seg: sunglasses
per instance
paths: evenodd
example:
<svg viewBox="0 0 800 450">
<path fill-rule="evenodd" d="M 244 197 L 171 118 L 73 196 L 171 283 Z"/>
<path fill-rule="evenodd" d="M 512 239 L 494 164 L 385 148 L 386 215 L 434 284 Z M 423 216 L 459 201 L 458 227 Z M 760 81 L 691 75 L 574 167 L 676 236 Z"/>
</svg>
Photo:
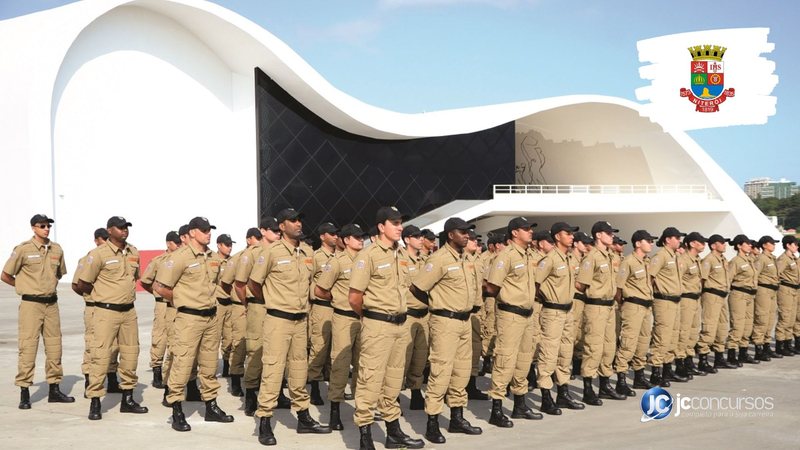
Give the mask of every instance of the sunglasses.
<svg viewBox="0 0 800 450">
<path fill-rule="evenodd" d="M 50 224 L 36 224 L 35 226 L 41 229 L 49 229 L 53 226 Z"/>
</svg>

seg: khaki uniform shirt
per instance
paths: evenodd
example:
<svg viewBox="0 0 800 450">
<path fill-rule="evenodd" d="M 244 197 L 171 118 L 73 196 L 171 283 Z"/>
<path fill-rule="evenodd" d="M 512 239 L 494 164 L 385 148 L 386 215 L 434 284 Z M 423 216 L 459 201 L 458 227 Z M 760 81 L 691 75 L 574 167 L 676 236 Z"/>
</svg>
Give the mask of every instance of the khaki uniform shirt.
<svg viewBox="0 0 800 450">
<path fill-rule="evenodd" d="M 779 280 L 777 264 L 777 260 L 775 256 L 771 254 L 762 253 L 762 254 L 758 256 L 756 263 L 756 268 L 759 273 L 757 281 L 758 283 L 775 285 L 779 284 Z"/>
<path fill-rule="evenodd" d="M 313 252 L 313 276 L 309 291 L 310 298 L 316 298 L 314 294 L 314 289 L 320 276 L 321 276 L 324 270 L 330 270 L 330 261 L 335 258 L 335 253 L 328 253 L 322 247 Z"/>
<path fill-rule="evenodd" d="M 501 288 L 497 296 L 498 301 L 521 308 L 532 309 L 535 293 L 535 271 L 536 267 L 533 263 L 533 251 L 523 248 L 515 243 L 511 243 L 502 252 L 498 254 L 488 276 L 488 282 Z"/>
<path fill-rule="evenodd" d="M 244 249 L 230 257 L 227 261 L 224 267 L 224 271 L 222 271 L 219 278 L 221 283 L 224 283 L 232 286 L 234 283 L 238 266 L 244 253 L 248 249 Z M 243 300 L 238 297 L 235 290 L 233 287 L 231 290 L 230 297 L 235 301 L 240 302 Z M 252 297 L 249 287 L 246 287 L 246 295 Z"/>
<path fill-rule="evenodd" d="M 247 248 L 244 250 L 240 259 L 236 265 L 235 274 L 235 282 L 246 283 L 249 279 L 255 263 L 261 256 L 266 247 L 262 244 L 258 244 Z"/>
<path fill-rule="evenodd" d="M 336 253 L 335 257 L 331 259 L 328 268 L 324 269 L 317 282 L 317 286 L 331 292 L 332 298 L 332 306 L 337 309 L 352 311 L 349 301 L 349 297 L 350 279 L 355 258 L 357 254 L 352 254 L 348 249 Z"/>
<path fill-rule="evenodd" d="M 758 273 L 751 259 L 737 255 L 733 257 L 729 264 L 731 275 L 732 273 L 732 281 L 731 285 L 751 289 L 756 289 L 756 282 L 758 275 Z"/>
<path fill-rule="evenodd" d="M 470 291 L 470 295 L 474 300 L 473 305 L 475 306 L 482 307 L 484 302 L 482 295 L 482 284 L 484 277 L 484 267 L 480 257 L 473 254 L 466 254 L 466 258 L 465 269 L 469 275 L 468 279 L 468 283 Z"/>
<path fill-rule="evenodd" d="M 217 305 L 216 292 L 220 269 L 223 261 L 219 255 L 210 250 L 202 251 L 197 251 L 190 245 L 185 245 L 172 253 L 164 261 L 158 269 L 156 280 L 163 285 L 173 289 L 173 304 L 176 308 L 185 307 L 196 309 L 208 309 Z"/>
<path fill-rule="evenodd" d="M 780 280 L 794 285 L 800 284 L 800 265 L 798 262 L 796 257 L 788 251 L 785 251 L 777 260 L 777 266 Z"/>
<path fill-rule="evenodd" d="M 82 268 L 85 264 L 88 257 L 88 253 L 87 255 L 79 259 L 77 266 L 76 271 L 73 277 L 72 284 L 77 285 L 79 280 L 79 274 Z M 91 302 L 91 294 L 84 294 L 83 297 L 86 302 Z"/>
<path fill-rule="evenodd" d="M 577 282 L 587 286 L 584 293 L 588 298 L 604 300 L 608 300 L 613 299 L 616 290 L 611 253 L 609 250 L 604 251 L 594 247 L 589 252 L 581 263 L 580 267 L 580 271 L 577 277 Z"/>
<path fill-rule="evenodd" d="M 668 248 L 664 247 L 652 257 L 648 269 L 649 274 L 655 279 L 655 287 L 654 291 L 664 295 L 677 296 L 681 296 L 682 292 L 682 288 L 677 259 L 677 254 Z"/>
<path fill-rule="evenodd" d="M 557 246 L 538 263 L 535 276 L 536 283 L 539 283 L 539 289 L 543 301 L 550 303 L 568 304 L 572 301 L 575 290 L 575 274 L 573 268 L 574 263 L 571 255 L 563 253 Z"/>
<path fill-rule="evenodd" d="M 617 279 L 617 284 L 622 291 L 622 298 L 635 297 L 646 300 L 653 300 L 653 295 L 652 284 L 650 280 L 650 275 L 648 271 L 649 258 L 645 257 L 640 259 L 635 253 L 631 253 L 621 262 Z"/>
<path fill-rule="evenodd" d="M 363 309 L 389 314 L 401 314 L 407 311 L 407 298 L 412 296 L 406 293 L 410 284 L 408 268 L 408 257 L 403 247 L 388 247 L 380 240 L 362 251 L 357 256 L 351 273 L 350 288 L 363 292 Z"/>
<path fill-rule="evenodd" d="M 611 264 L 614 277 L 615 278 L 619 271 L 620 265 L 623 258 L 623 257 L 615 252 L 611 251 L 610 254 L 612 265 Z"/>
<path fill-rule="evenodd" d="M 67 274 L 63 251 L 60 245 L 52 241 L 47 244 L 40 244 L 32 239 L 16 246 L 4 267 L 3 272 L 15 277 L 15 289 L 18 295 L 49 296 L 55 294 L 58 281 L 63 275 Z"/>
<path fill-rule="evenodd" d="M 222 289 L 221 280 L 225 272 L 229 269 L 227 265 L 231 258 L 230 256 L 228 257 L 223 256 L 220 252 L 214 252 L 214 259 L 218 260 L 220 264 L 219 269 L 220 274 L 217 278 L 217 285 L 216 290 L 214 294 L 216 298 L 222 298 L 227 299 L 233 296 L 228 294 Z"/>
<path fill-rule="evenodd" d="M 723 255 L 717 255 L 712 252 L 702 259 L 701 264 L 702 268 L 701 275 L 704 281 L 704 287 L 728 292 L 731 285 L 731 279 L 728 262 Z"/>
<path fill-rule="evenodd" d="M 128 243 L 124 249 L 119 249 L 110 240 L 90 251 L 79 275 L 80 280 L 94 285 L 91 294 L 93 301 L 114 304 L 129 304 L 135 300 L 136 281 L 139 277 L 139 266 L 140 262 L 138 250 Z"/>
<path fill-rule="evenodd" d="M 445 310 L 459 312 L 471 311 L 474 300 L 474 293 L 470 289 L 470 278 L 474 281 L 475 272 L 466 272 L 465 267 L 466 260 L 464 254 L 459 254 L 448 242 L 429 257 L 422 271 L 416 277 L 412 283 L 420 290 L 429 293 L 429 307 L 434 310 Z"/>
<path fill-rule="evenodd" d="M 682 287 L 683 293 L 698 294 L 702 292 L 702 282 L 701 280 L 705 278 L 703 272 L 703 265 L 700 260 L 699 256 L 693 257 L 688 251 L 683 254 L 678 256 L 679 271 L 681 275 Z"/>
<path fill-rule="evenodd" d="M 267 308 L 278 310 L 289 313 L 303 313 L 309 311 L 309 290 L 314 266 L 312 248 L 306 244 L 301 242 L 297 247 L 292 246 L 287 239 L 281 239 L 267 247 L 258 258 L 250 275 L 250 279 L 259 284 L 263 285 L 263 293 Z"/>
<path fill-rule="evenodd" d="M 151 259 L 144 271 L 141 277 L 141 282 L 145 284 L 153 284 L 156 278 L 159 266 L 170 254 L 169 252 L 165 252 L 158 255 Z"/>
<path fill-rule="evenodd" d="M 422 270 L 426 262 L 426 261 L 419 257 L 414 257 L 406 253 L 407 258 L 407 262 L 401 262 L 401 265 L 405 263 L 409 275 L 407 279 L 409 284 L 408 286 L 410 289 L 410 285 Z M 406 304 L 409 309 L 426 310 L 428 306 L 412 295 L 403 294 L 406 295 Z"/>
</svg>

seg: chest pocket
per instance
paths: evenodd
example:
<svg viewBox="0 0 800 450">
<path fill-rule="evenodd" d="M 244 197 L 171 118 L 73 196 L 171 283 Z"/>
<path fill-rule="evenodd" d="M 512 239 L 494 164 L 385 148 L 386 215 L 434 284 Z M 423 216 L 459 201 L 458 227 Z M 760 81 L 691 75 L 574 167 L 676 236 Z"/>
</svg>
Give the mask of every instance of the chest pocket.
<svg viewBox="0 0 800 450">
<path fill-rule="evenodd" d="M 187 279 L 187 281 L 192 282 L 202 281 L 205 277 L 203 271 L 204 269 L 202 263 L 196 261 L 189 263 L 184 271 L 184 275 Z"/>
<path fill-rule="evenodd" d="M 272 272 L 277 279 L 283 281 L 290 281 L 296 276 L 297 270 L 294 259 L 277 259 L 273 268 Z"/>
<path fill-rule="evenodd" d="M 634 277 L 639 280 L 640 280 L 646 277 L 646 270 L 644 269 L 634 270 Z"/>
<path fill-rule="evenodd" d="M 38 253 L 30 253 L 25 255 L 25 264 L 34 267 L 33 271 L 34 270 L 41 270 L 45 257 Z"/>
<path fill-rule="evenodd" d="M 696 264 L 694 265 L 689 267 L 687 272 L 693 275 L 697 274 L 699 270 L 697 265 Z"/>
<path fill-rule="evenodd" d="M 603 263 L 599 265 L 598 268 L 601 273 L 605 274 L 609 273 L 610 269 L 610 267 L 608 263 Z"/>
</svg>

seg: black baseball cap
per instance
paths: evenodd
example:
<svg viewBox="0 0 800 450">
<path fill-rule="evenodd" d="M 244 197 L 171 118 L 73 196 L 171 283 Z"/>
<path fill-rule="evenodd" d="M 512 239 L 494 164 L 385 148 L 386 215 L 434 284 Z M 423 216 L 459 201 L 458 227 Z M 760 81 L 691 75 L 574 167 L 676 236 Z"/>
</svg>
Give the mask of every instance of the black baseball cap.
<svg viewBox="0 0 800 450">
<path fill-rule="evenodd" d="M 510 237 L 512 231 L 517 229 L 526 228 L 534 228 L 539 224 L 528 221 L 528 219 L 524 217 L 516 217 L 511 219 L 508 223 L 507 228 L 507 232 Z"/>
<path fill-rule="evenodd" d="M 180 226 L 178 232 L 179 236 L 187 235 L 190 229 L 188 224 Z"/>
<path fill-rule="evenodd" d="M 557 222 L 552 225 L 550 229 L 550 234 L 552 238 L 561 231 L 565 231 L 573 233 L 577 232 L 580 228 L 577 226 L 572 226 L 565 222 Z"/>
<path fill-rule="evenodd" d="M 554 239 L 550 232 L 546 230 L 540 230 L 536 232 L 535 232 L 533 236 L 533 240 L 537 242 L 542 241 L 547 241 L 551 243 L 555 243 Z"/>
<path fill-rule="evenodd" d="M 198 216 L 190 220 L 188 226 L 189 230 L 194 229 L 199 229 L 203 230 L 216 229 L 216 227 L 210 224 L 207 218 Z"/>
<path fill-rule="evenodd" d="M 433 241 L 436 239 L 436 235 L 429 229 L 422 229 L 421 232 L 423 238 Z"/>
<path fill-rule="evenodd" d="M 628 242 L 618 236 L 615 235 L 613 238 L 613 244 L 618 245 L 623 245 L 623 246 L 628 244 Z"/>
<path fill-rule="evenodd" d="M 119 216 L 113 216 L 107 220 L 107 228 L 115 227 L 120 228 L 129 227 L 133 225 L 123 217 Z"/>
<path fill-rule="evenodd" d="M 169 231 L 166 235 L 165 241 L 168 242 L 172 242 L 176 244 L 180 244 L 181 242 L 180 237 L 178 233 L 174 231 Z M 94 236 L 97 237 L 97 235 Z"/>
<path fill-rule="evenodd" d="M 109 239 L 109 234 L 106 228 L 99 228 L 94 231 L 94 239 L 101 238 L 105 240 Z"/>
<path fill-rule="evenodd" d="M 406 225 L 408 226 L 404 226 L 402 233 L 402 238 L 413 237 L 422 237 L 422 232 L 417 226 L 413 225 Z"/>
<path fill-rule="evenodd" d="M 592 226 L 591 231 L 591 237 L 593 238 L 599 232 L 616 233 L 620 231 L 612 227 L 610 223 L 606 221 L 598 221 Z"/>
<path fill-rule="evenodd" d="M 707 241 L 709 245 L 713 245 L 712 244 L 721 242 L 722 243 L 731 243 L 731 239 L 723 237 L 718 234 L 714 234 L 709 237 Z"/>
<path fill-rule="evenodd" d="M 688 236 L 684 233 L 680 232 L 677 228 L 673 227 L 668 227 L 663 230 L 661 237 L 661 240 L 665 240 L 666 238 L 673 237 L 683 237 Z"/>
<path fill-rule="evenodd" d="M 369 230 L 369 236 L 378 236 L 380 233 L 378 228 L 377 225 L 373 225 Z"/>
<path fill-rule="evenodd" d="M 471 225 L 462 219 L 457 217 L 454 217 L 447 219 L 444 225 L 444 232 L 446 233 L 455 230 L 468 230 L 476 228 L 474 224 Z"/>
<path fill-rule="evenodd" d="M 318 226 L 317 230 L 319 235 L 326 234 L 326 233 L 334 235 L 338 235 L 340 231 L 338 227 L 336 227 L 333 223 L 329 222 L 324 222 Z"/>
<path fill-rule="evenodd" d="M 254 227 L 247 229 L 246 236 L 246 238 L 256 237 L 258 240 L 262 239 L 262 235 L 259 229 Z"/>
<path fill-rule="evenodd" d="M 766 235 L 761 237 L 757 243 L 758 247 L 761 248 L 765 243 L 769 243 L 774 244 L 778 242 L 774 240 L 774 238 L 768 235 Z"/>
<path fill-rule="evenodd" d="M 338 235 L 342 238 L 352 236 L 358 237 L 362 237 L 362 238 L 367 236 L 367 232 L 362 229 L 360 225 L 351 223 L 352 224 L 347 224 L 343 226 Z"/>
<path fill-rule="evenodd" d="M 688 245 L 690 243 L 695 241 L 703 243 L 707 243 L 705 242 L 709 241 L 698 232 L 691 232 L 686 235 L 686 236 L 683 241 L 684 245 Z"/>
<path fill-rule="evenodd" d="M 478 240 L 481 236 L 482 235 L 478 235 L 474 230 L 475 229 L 468 229 L 468 239 L 471 240 Z"/>
<path fill-rule="evenodd" d="M 586 245 L 589 245 L 594 244 L 594 239 L 586 234 L 587 233 L 580 231 L 578 231 L 573 234 L 574 242 L 581 242 Z"/>
<path fill-rule="evenodd" d="M 266 216 L 261 219 L 260 223 L 259 228 L 273 231 L 274 232 L 280 232 L 279 222 L 274 217 Z"/>
<path fill-rule="evenodd" d="M 50 218 L 43 214 L 35 214 L 30 220 L 30 224 L 31 226 L 42 223 L 54 223 L 54 220 Z"/>
<path fill-rule="evenodd" d="M 648 231 L 644 230 L 637 230 L 632 234 L 631 242 L 635 244 L 637 242 L 644 240 L 652 242 L 659 238 L 651 235 Z"/>
<path fill-rule="evenodd" d="M 227 246 L 232 246 L 233 243 L 236 243 L 234 242 L 229 234 L 222 234 L 217 237 L 217 238 L 216 242 L 219 244 L 223 244 Z"/>
<path fill-rule="evenodd" d="M 743 234 L 738 234 L 740 235 L 736 235 L 731 241 L 731 244 L 735 247 L 737 247 L 742 244 L 747 243 L 751 243 L 751 241 L 747 236 Z"/>
<path fill-rule="evenodd" d="M 392 206 L 385 206 L 378 209 L 376 213 L 376 219 L 375 223 L 379 224 L 383 223 L 388 220 L 399 220 L 404 221 L 409 217 L 400 213 L 396 207 Z"/>
<path fill-rule="evenodd" d="M 781 243 L 785 246 L 792 244 L 797 244 L 798 240 L 796 236 L 792 235 L 785 235 L 782 239 Z"/>
<path fill-rule="evenodd" d="M 279 224 L 287 220 L 293 220 L 298 219 L 302 220 L 305 216 L 304 214 L 297 211 L 293 208 L 285 208 L 278 213 L 276 217 L 277 224 Z"/>
</svg>

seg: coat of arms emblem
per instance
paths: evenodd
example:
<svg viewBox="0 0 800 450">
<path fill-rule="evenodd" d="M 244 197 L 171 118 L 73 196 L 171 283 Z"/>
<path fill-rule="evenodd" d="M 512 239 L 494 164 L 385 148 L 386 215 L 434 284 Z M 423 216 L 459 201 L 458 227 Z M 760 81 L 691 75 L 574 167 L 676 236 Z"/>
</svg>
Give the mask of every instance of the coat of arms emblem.
<svg viewBox="0 0 800 450">
<path fill-rule="evenodd" d="M 690 68 L 690 89 L 681 88 L 680 93 L 681 97 L 687 97 L 696 107 L 695 112 L 711 113 L 719 111 L 719 105 L 730 97 L 734 97 L 736 91 L 732 88 L 724 89 L 724 64 L 722 60 L 727 48 L 715 45 L 699 45 L 687 48 L 692 56 Z"/>
</svg>

